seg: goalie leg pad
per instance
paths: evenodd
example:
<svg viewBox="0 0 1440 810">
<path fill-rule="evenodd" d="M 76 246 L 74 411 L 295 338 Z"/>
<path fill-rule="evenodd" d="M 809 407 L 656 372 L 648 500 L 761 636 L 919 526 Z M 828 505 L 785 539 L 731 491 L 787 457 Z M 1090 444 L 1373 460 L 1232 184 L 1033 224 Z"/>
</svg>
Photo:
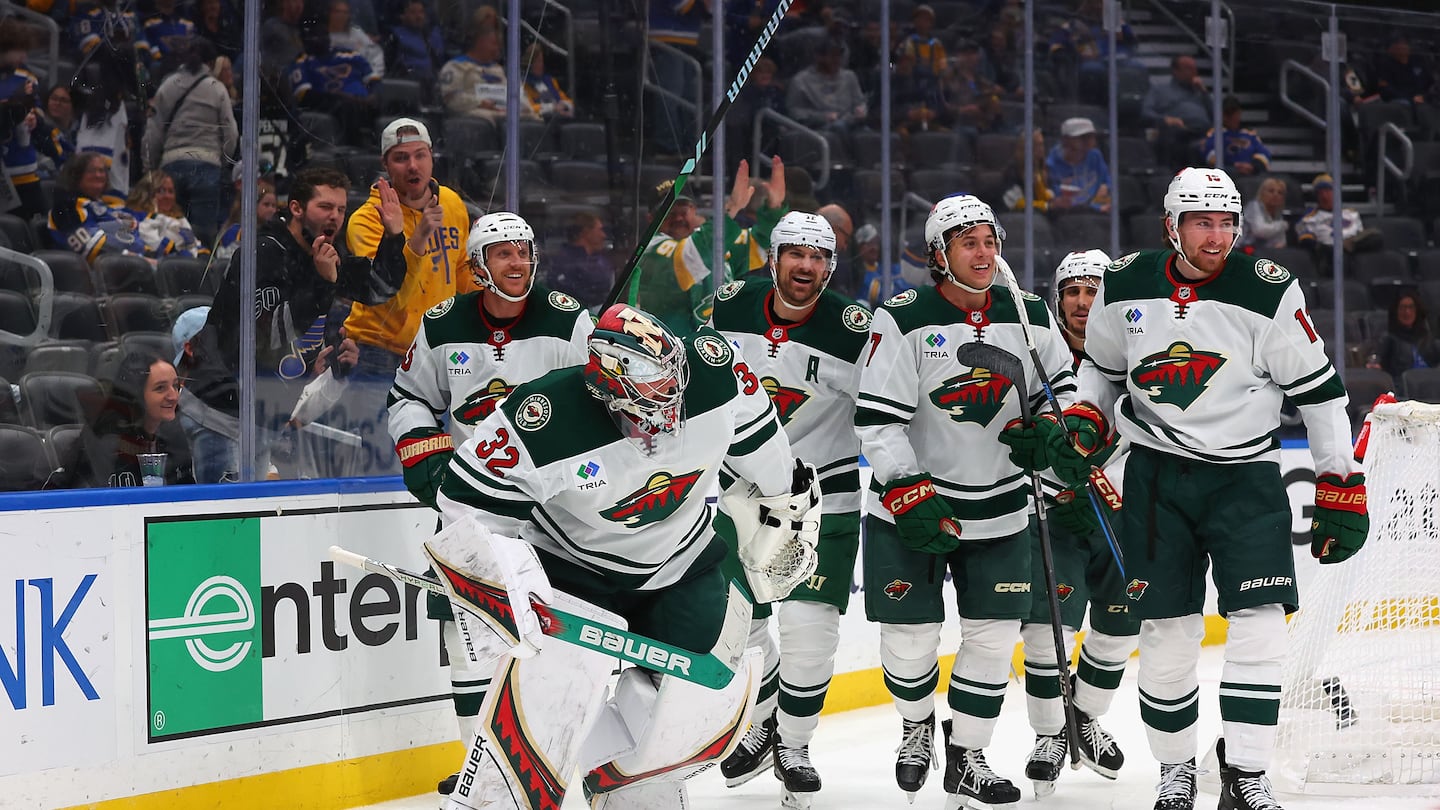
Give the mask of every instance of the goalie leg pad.
<svg viewBox="0 0 1440 810">
<path fill-rule="evenodd" d="M 1140 657 L 1138 667 L 1141 713 L 1152 754 L 1162 763 L 1185 762 L 1196 755 L 1198 728 L 1198 681 L 1197 664 L 1204 632 L 1203 617 L 1197 613 L 1184 616 L 1142 621 L 1139 639 Z"/>
<path fill-rule="evenodd" d="M 1281 604 L 1270 604 L 1230 612 L 1220 698 L 1222 726 L 1227 764 L 1243 770 L 1268 770 L 1276 738 L 1283 664 L 1287 650 L 1287 631 L 1284 608 Z"/>
<path fill-rule="evenodd" d="M 834 669 L 834 662 L 839 640 L 839 609 L 831 605 L 805 601 L 788 601 L 779 606 L 780 648 L 780 693 L 777 723 L 781 738 L 791 747 L 807 745 L 813 737 Z"/>
<path fill-rule="evenodd" d="M 561 806 L 580 753 L 581 746 L 603 707 L 605 690 L 616 661 L 608 655 L 568 644 L 551 644 L 530 658 L 502 657 L 479 717 L 479 731 L 470 746 L 454 791 L 448 798 L 444 810 L 477 810 L 497 807 L 536 810 Z M 557 607 L 614 626 L 625 627 L 624 619 L 562 592 L 555 592 L 552 601 Z"/>
<path fill-rule="evenodd" d="M 881 659 L 885 683 L 899 714 L 905 719 L 914 722 L 924 721 L 934 713 L 934 694 L 938 686 L 938 652 L 941 628 L 941 623 L 907 624 L 894 624 L 882 623 L 880 629 Z"/>
<path fill-rule="evenodd" d="M 1064 708 L 1061 696 L 1060 670 L 1056 660 L 1053 632 L 1049 624 L 1032 623 L 1023 624 L 1020 631 L 1023 642 L 1024 664 L 1024 677 L 1028 717 L 1033 730 L 1039 735 L 1053 735 L 1061 732 L 1065 727 Z M 1067 652 L 1073 650 L 1075 631 L 1068 627 L 1063 627 Z"/>
<path fill-rule="evenodd" d="M 456 614 L 466 613 L 480 619 L 504 640 L 517 657 L 528 657 L 540 649 L 544 637 L 538 616 L 530 606 L 532 598 L 549 604 L 555 593 L 533 547 L 523 541 L 494 535 L 471 513 L 448 525 L 424 544 L 424 550 L 445 589 Z"/>
</svg>

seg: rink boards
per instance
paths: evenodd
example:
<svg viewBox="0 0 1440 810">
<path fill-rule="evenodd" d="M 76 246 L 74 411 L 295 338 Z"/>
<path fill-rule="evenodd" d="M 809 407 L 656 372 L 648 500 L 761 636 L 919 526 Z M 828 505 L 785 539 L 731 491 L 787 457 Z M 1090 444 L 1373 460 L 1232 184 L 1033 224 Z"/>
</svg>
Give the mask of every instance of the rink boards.
<svg viewBox="0 0 1440 810">
<path fill-rule="evenodd" d="M 410 568 L 424 568 L 418 545 L 434 530 L 435 512 L 414 503 L 395 478 L 0 496 L 5 531 L 0 566 L 0 806 L 26 808 L 350 807 L 433 790 L 435 780 L 452 770 L 460 755 L 436 625 L 425 617 L 422 594 L 378 575 L 336 568 L 325 555 L 331 543 Z M 826 711 L 842 711 L 888 700 L 878 673 L 878 628 L 865 622 L 857 576 Z M 1313 491 L 1309 453 L 1302 447 L 1281 451 L 1299 539 L 1305 540 Z M 1296 547 L 1301 588 L 1312 566 L 1306 545 Z M 959 638 L 951 627 L 941 648 L 953 650 Z M 1224 623 L 1213 616 L 1206 624 L 1221 638 Z"/>
</svg>

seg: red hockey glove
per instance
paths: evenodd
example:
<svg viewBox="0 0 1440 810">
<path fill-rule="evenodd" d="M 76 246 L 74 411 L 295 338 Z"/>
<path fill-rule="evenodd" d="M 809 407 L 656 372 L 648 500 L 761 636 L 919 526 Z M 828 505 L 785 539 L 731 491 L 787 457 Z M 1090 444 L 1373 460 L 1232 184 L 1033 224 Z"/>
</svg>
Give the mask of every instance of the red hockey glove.
<svg viewBox="0 0 1440 810">
<path fill-rule="evenodd" d="M 959 547 L 960 527 L 951 508 L 944 498 L 939 496 L 928 474 L 922 473 L 897 479 L 889 483 L 882 497 L 882 504 L 895 518 L 896 527 L 904 544 L 914 551 L 933 554 L 945 554 Z"/>
<path fill-rule="evenodd" d="M 1317 477 L 1312 526 L 1311 552 L 1323 565 L 1345 561 L 1363 547 L 1368 533 L 1369 523 L 1364 473 L 1353 473 L 1342 479 L 1338 474 L 1328 473 Z"/>
<path fill-rule="evenodd" d="M 454 450 L 451 436 L 435 428 L 418 428 L 404 434 L 395 447 L 402 466 L 402 475 L 406 487 L 420 502 L 436 508 L 436 497 Z"/>
</svg>

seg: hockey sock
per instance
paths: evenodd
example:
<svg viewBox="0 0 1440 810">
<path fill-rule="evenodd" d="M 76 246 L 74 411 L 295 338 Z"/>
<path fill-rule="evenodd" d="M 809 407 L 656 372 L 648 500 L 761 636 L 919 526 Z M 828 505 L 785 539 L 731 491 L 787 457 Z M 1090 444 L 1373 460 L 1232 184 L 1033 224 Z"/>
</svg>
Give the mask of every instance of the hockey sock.
<svg viewBox="0 0 1440 810">
<path fill-rule="evenodd" d="M 1022 626 L 1020 631 L 1023 642 L 1024 662 L 1024 677 L 1028 717 L 1033 730 L 1039 735 L 1052 735 L 1060 733 L 1064 729 L 1065 719 L 1058 665 L 1056 661 L 1052 629 L 1049 624 L 1027 623 Z M 1065 626 L 1064 633 L 1067 652 L 1073 650 L 1075 630 Z"/>
<path fill-rule="evenodd" d="M 1286 626 L 1283 607 L 1277 603 L 1228 612 L 1229 626 L 1219 693 L 1219 700 L 1227 764 L 1240 770 L 1255 771 L 1267 770 L 1273 753 L 1281 694 L 1282 664 L 1286 648 Z"/>
<path fill-rule="evenodd" d="M 1159 762 L 1169 764 L 1186 762 L 1195 756 L 1196 749 L 1199 693 L 1197 666 L 1204 629 L 1203 617 L 1197 613 L 1181 617 L 1143 621 L 1139 637 L 1140 659 L 1138 673 L 1141 716 L 1152 753 Z"/>
<path fill-rule="evenodd" d="M 967 619 L 960 620 L 962 642 L 956 657 L 948 692 L 948 701 L 952 711 L 953 729 L 949 742 L 966 748 L 982 749 L 989 744 L 1002 706 L 1014 643 L 1020 632 L 1020 619 Z"/>
<path fill-rule="evenodd" d="M 934 694 L 940 684 L 937 657 L 941 623 L 911 624 L 881 624 L 880 631 L 881 658 L 885 684 L 899 713 L 904 719 L 917 722 L 927 719 L 934 713 Z"/>
<path fill-rule="evenodd" d="M 759 691 L 752 722 L 757 724 L 770 716 L 776 710 L 778 693 L 780 686 L 780 655 L 774 636 L 770 631 L 769 618 L 751 619 L 750 631 L 747 642 L 747 648 L 759 648 L 763 655 L 763 678 Z"/>
<path fill-rule="evenodd" d="M 1096 631 L 1092 628 L 1082 643 L 1076 673 L 1075 703 L 1077 708 L 1092 717 L 1102 716 L 1108 711 L 1122 679 L 1127 661 L 1138 645 L 1138 635 L 1126 636 L 1115 636 Z"/>
<path fill-rule="evenodd" d="M 477 718 L 488 691 L 498 658 L 498 654 L 483 663 L 472 661 L 468 655 L 456 621 L 441 620 L 441 636 L 450 664 L 450 676 L 453 704 L 459 726 L 461 741 L 468 746 L 475 737 Z M 493 637 L 494 634 L 483 628 L 475 628 L 476 632 L 471 637 Z M 477 651 L 483 656 L 490 651 L 482 649 Z"/>
<path fill-rule="evenodd" d="M 807 745 L 812 739 L 834 669 L 834 662 L 839 640 L 839 610 L 835 606 L 817 602 L 793 601 L 781 604 L 779 615 L 780 641 L 780 683 L 778 725 L 781 737 L 788 746 Z"/>
</svg>

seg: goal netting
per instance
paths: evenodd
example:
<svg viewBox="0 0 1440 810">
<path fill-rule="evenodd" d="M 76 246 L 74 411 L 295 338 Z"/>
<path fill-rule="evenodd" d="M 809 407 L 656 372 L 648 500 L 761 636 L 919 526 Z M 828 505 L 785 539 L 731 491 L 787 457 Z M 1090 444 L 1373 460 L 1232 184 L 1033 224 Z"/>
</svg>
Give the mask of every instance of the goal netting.
<svg viewBox="0 0 1440 810">
<path fill-rule="evenodd" d="M 1374 408 L 1366 462 L 1371 530 L 1364 550 L 1345 563 L 1323 566 L 1301 594 L 1302 608 L 1291 621 L 1275 760 L 1270 773 L 1279 789 L 1295 792 L 1340 795 L 1440 795 L 1440 541 L 1436 507 L 1440 496 L 1440 406 L 1403 401 Z"/>
</svg>

